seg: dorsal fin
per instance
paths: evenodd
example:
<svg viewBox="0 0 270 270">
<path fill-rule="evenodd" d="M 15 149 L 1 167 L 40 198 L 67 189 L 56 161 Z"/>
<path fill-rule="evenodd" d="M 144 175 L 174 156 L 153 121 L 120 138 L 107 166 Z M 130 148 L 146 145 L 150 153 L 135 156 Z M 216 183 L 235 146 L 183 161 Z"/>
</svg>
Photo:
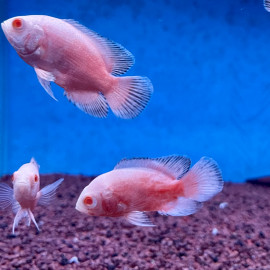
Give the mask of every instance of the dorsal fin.
<svg viewBox="0 0 270 270">
<path fill-rule="evenodd" d="M 152 158 L 142 158 L 124 159 L 119 162 L 115 167 L 114 169 L 135 168 L 146 168 L 156 170 L 173 177 L 177 179 L 179 179 L 189 170 L 191 162 L 189 158 L 183 156 L 179 156 L 173 155 L 171 156 L 163 157 L 151 159 Z"/>
<path fill-rule="evenodd" d="M 83 33 L 90 37 L 92 41 L 96 44 L 100 51 L 105 62 L 109 73 L 113 75 L 121 75 L 128 71 L 135 61 L 134 56 L 126 49 L 121 45 L 102 36 L 73 20 L 67 19 L 63 21 L 68 23 Z"/>
<path fill-rule="evenodd" d="M 40 166 L 36 161 L 33 156 L 30 161 L 30 163 L 32 163 L 37 169 L 38 171 L 40 167 Z"/>
</svg>

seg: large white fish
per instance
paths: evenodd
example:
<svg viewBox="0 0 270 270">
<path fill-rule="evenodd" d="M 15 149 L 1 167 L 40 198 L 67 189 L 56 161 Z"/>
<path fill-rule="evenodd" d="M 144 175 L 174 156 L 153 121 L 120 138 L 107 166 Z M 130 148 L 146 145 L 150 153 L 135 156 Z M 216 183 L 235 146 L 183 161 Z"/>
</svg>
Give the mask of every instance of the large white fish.
<svg viewBox="0 0 270 270">
<path fill-rule="evenodd" d="M 77 107 L 87 113 L 97 117 L 106 117 L 108 113 L 108 104 L 116 116 L 123 118 L 134 118 L 145 108 L 151 96 L 153 88 L 149 78 L 136 76 L 116 77 L 125 73 L 134 63 L 134 56 L 122 46 L 99 35 L 76 22 L 71 20 L 64 20 L 48 16 L 40 15 L 32 15 L 11 18 L 5 21 L 1 25 L 3 30 L 8 40 L 23 60 L 34 68 L 40 83 L 51 97 L 55 98 L 51 88 L 50 82 L 54 82 L 65 89 L 65 94 L 69 100 L 73 102 Z"/>
<path fill-rule="evenodd" d="M 194 213 L 201 208 L 203 202 L 208 200 L 221 191 L 223 187 L 223 181 L 220 169 L 214 159 L 203 157 L 190 169 L 190 159 L 180 156 L 169 156 L 155 159 L 141 158 L 121 160 L 112 171 L 101 175 L 94 179 L 81 193 L 76 204 L 76 209 L 81 212 L 93 216 L 125 217 L 131 224 L 142 226 L 153 226 L 144 213 L 150 211 L 158 211 L 161 215 L 184 216 L 189 215 Z"/>
<path fill-rule="evenodd" d="M 13 225 L 12 231 L 13 235 L 15 233 L 15 229 L 21 219 L 26 218 L 27 224 L 30 227 L 31 219 L 39 231 L 39 228 L 32 213 L 38 203 L 39 205 L 47 206 L 54 198 L 55 192 L 58 187 L 63 181 L 65 179 L 60 179 L 55 182 L 51 184 L 46 186 L 40 190 L 40 185 L 39 166 L 33 157 L 30 162 L 23 165 L 12 175 L 13 189 L 5 183 L 0 183 L 0 209 L 5 209 L 11 207 L 16 214 Z"/>
</svg>

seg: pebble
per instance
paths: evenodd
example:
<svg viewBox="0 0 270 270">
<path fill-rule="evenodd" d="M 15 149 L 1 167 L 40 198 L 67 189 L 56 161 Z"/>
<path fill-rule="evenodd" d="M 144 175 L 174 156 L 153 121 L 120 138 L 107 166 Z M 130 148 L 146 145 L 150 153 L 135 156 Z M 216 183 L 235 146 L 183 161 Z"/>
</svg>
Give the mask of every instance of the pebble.
<svg viewBox="0 0 270 270">
<path fill-rule="evenodd" d="M 219 208 L 221 209 L 225 209 L 228 205 L 228 203 L 227 202 L 223 202 L 219 204 Z"/>
<path fill-rule="evenodd" d="M 217 235 L 219 232 L 217 228 L 213 228 L 212 230 L 212 234 L 215 235 Z"/>
<path fill-rule="evenodd" d="M 69 262 L 70 264 L 75 263 L 75 264 L 79 264 L 79 259 L 75 256 L 73 257 L 69 260 Z"/>
</svg>

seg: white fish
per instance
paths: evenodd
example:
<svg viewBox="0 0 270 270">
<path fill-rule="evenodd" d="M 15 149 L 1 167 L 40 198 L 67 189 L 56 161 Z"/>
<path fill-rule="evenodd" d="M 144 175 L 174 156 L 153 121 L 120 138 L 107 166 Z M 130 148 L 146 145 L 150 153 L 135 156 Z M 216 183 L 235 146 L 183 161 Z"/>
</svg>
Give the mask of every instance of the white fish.
<svg viewBox="0 0 270 270">
<path fill-rule="evenodd" d="M 147 104 L 153 91 L 153 87 L 149 79 L 145 77 L 136 76 L 116 77 L 125 73 L 134 63 L 134 58 L 132 54 L 119 44 L 102 37 L 96 33 L 72 20 L 64 20 L 48 16 L 40 15 L 32 15 L 28 16 L 21 16 L 12 18 L 5 21 L 1 24 L 3 30 L 8 40 L 23 60 L 35 69 L 39 82 L 51 97 L 55 99 L 50 83 L 53 82 L 65 89 L 65 96 L 80 109 L 87 113 L 97 117 L 106 117 L 108 113 L 109 105 L 116 116 L 123 118 L 133 118 L 140 114 Z"/>
<path fill-rule="evenodd" d="M 13 224 L 12 233 L 15 234 L 15 229 L 21 219 L 26 218 L 27 224 L 30 227 L 31 219 L 39 231 L 39 228 L 32 213 L 38 203 L 39 205 L 47 206 L 54 198 L 55 192 L 59 185 L 63 182 L 63 178 L 58 180 L 52 184 L 48 185 L 40 190 L 40 185 L 39 166 L 33 157 L 30 162 L 23 165 L 12 175 L 13 189 L 5 183 L 0 183 L 0 209 L 6 209 L 11 207 L 16 215 Z"/>
<path fill-rule="evenodd" d="M 202 207 L 202 202 L 207 201 L 221 191 L 223 187 L 223 181 L 220 169 L 215 161 L 211 158 L 203 157 L 190 169 L 190 159 L 182 156 L 169 156 L 153 159 L 145 158 L 125 159 L 119 162 L 113 170 L 97 177 L 81 192 L 76 204 L 76 209 L 81 212 L 91 216 L 99 216 L 122 217 L 126 218 L 131 224 L 142 226 L 153 226 L 144 213 L 150 211 L 158 211 L 161 215 L 182 216 L 190 215 L 194 213 Z"/>
</svg>

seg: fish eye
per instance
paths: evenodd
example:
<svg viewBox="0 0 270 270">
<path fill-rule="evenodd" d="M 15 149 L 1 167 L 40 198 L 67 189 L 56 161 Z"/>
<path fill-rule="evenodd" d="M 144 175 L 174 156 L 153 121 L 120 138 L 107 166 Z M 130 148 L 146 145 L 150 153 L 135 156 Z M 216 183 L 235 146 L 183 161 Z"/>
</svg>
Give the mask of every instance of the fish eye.
<svg viewBox="0 0 270 270">
<path fill-rule="evenodd" d="M 88 206 L 90 208 L 94 208 L 97 204 L 97 200 L 95 198 L 88 196 L 86 198 L 85 196 L 83 203 L 84 201 L 84 204 Z"/>
<path fill-rule="evenodd" d="M 34 180 L 36 182 L 38 182 L 38 177 L 39 176 L 35 175 Z"/>
<path fill-rule="evenodd" d="M 18 18 L 17 18 L 13 20 L 12 24 L 13 28 L 18 29 L 20 29 L 22 26 L 22 19 Z"/>
<path fill-rule="evenodd" d="M 14 181 L 14 174 L 12 174 L 11 179 L 11 181 Z"/>
</svg>

